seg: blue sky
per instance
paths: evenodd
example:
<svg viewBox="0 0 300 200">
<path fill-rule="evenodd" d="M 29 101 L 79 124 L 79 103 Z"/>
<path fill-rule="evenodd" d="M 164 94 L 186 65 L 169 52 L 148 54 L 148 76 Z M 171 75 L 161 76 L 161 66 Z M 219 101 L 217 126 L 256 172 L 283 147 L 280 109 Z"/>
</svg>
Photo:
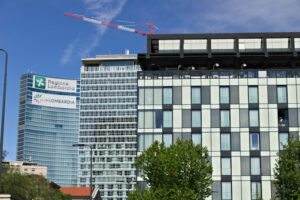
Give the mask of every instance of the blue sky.
<svg viewBox="0 0 300 200">
<path fill-rule="evenodd" d="M 95 17 L 113 23 L 120 24 L 118 20 L 134 21 L 139 23 L 152 22 L 161 29 L 161 33 L 205 33 L 228 32 L 267 32 L 280 31 L 287 32 L 300 31 L 300 19 L 299 15 L 300 5 L 300 0 L 163 0 L 45 0 L 0 0 L 0 48 L 4 48 L 9 52 L 6 115 L 4 147 L 9 153 L 7 160 L 15 160 L 16 152 L 18 102 L 19 80 L 21 74 L 29 72 L 65 78 L 79 78 L 79 71 L 81 64 L 80 59 L 84 57 L 94 57 L 100 54 L 123 54 L 126 48 L 132 53 L 145 52 L 146 38 L 140 35 L 93 24 L 63 16 L 64 12 L 68 12 Z M 2 104 L 3 71 L 4 63 L 4 57 L 1 52 L 0 59 L 0 78 L 1 106 Z M 139 26 L 136 29 L 148 30 L 147 27 Z"/>
</svg>

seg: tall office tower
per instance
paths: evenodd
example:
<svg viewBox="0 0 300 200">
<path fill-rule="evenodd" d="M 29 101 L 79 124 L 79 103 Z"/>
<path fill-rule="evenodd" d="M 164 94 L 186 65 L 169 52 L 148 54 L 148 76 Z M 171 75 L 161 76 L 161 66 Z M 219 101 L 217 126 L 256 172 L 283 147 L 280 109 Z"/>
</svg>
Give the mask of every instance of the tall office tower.
<svg viewBox="0 0 300 200">
<path fill-rule="evenodd" d="M 108 200 L 117 199 L 117 200 L 126 199 L 128 191 L 133 189 L 133 186 L 136 182 L 136 170 L 134 165 L 134 161 L 136 156 L 136 150 L 137 88 L 137 72 L 140 68 L 136 63 L 137 59 L 137 55 L 111 55 L 107 56 L 97 56 L 93 58 L 82 59 L 81 78 L 81 88 L 80 127 L 80 143 L 92 146 L 93 158 L 93 183 L 101 192 L 102 199 Z M 82 147 L 79 151 L 79 185 L 83 187 L 89 185 L 90 177 L 90 149 Z"/>
<path fill-rule="evenodd" d="M 298 56 L 300 49 L 300 33 L 261 33 L 245 34 L 206 34 L 152 35 L 148 36 L 148 52 L 144 54 L 138 54 L 138 61 L 143 71 L 138 73 L 138 91 L 139 95 L 138 108 L 138 152 L 144 151 L 156 140 L 163 141 L 168 147 L 178 139 L 189 140 L 207 147 L 211 158 L 213 173 L 212 195 L 209 199 L 217 200 L 224 199 L 244 200 L 255 199 L 269 199 L 274 196 L 275 188 L 272 182 L 274 175 L 273 169 L 279 152 L 287 142 L 288 134 L 293 138 L 299 134 L 300 119 L 300 60 Z"/>
<path fill-rule="evenodd" d="M 19 111 L 18 126 L 17 161 L 31 161 L 48 168 L 47 177 L 50 180 L 64 187 L 77 185 L 78 150 L 71 145 L 78 142 L 79 128 L 79 81 L 75 80 L 54 78 L 30 73 L 27 73 L 21 76 L 20 83 Z"/>
</svg>

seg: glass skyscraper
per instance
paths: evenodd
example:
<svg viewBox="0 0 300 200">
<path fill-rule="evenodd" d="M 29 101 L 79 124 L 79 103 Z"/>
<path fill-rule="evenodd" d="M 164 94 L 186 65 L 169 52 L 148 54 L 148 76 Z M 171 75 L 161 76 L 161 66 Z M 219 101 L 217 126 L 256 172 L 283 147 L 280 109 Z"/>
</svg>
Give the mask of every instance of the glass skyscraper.
<svg viewBox="0 0 300 200">
<path fill-rule="evenodd" d="M 137 72 L 140 68 L 136 63 L 136 55 L 112 55 L 108 56 L 98 56 L 95 58 L 88 58 L 82 60 L 83 65 L 81 69 L 81 86 L 80 129 L 80 134 L 79 138 L 80 142 L 92 146 L 93 150 L 93 183 L 101 192 L 102 199 L 107 200 L 117 199 L 118 200 L 126 199 L 128 191 L 133 189 L 133 187 L 136 182 L 136 169 L 134 165 L 134 161 L 136 156 L 137 96 Z M 80 148 L 79 153 L 79 185 L 84 187 L 89 185 L 90 169 L 90 148 Z"/>
<path fill-rule="evenodd" d="M 43 166 L 47 166 L 48 170 L 48 179 L 63 187 L 72 186 L 76 186 L 77 184 L 78 150 L 71 145 L 78 143 L 79 123 L 79 81 L 75 80 L 52 78 L 31 73 L 27 73 L 21 76 L 20 83 L 19 111 L 18 128 L 17 161 L 31 161 Z"/>
</svg>

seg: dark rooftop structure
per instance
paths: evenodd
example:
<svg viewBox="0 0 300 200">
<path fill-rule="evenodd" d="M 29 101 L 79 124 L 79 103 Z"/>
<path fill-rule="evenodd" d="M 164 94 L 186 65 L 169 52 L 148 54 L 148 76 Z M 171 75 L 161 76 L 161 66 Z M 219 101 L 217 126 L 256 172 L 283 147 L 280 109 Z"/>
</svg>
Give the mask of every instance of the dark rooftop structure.
<svg viewBox="0 0 300 200">
<path fill-rule="evenodd" d="M 240 33 L 208 34 L 156 34 L 147 36 L 147 53 L 138 54 L 138 61 L 144 71 L 169 70 L 210 70 L 218 68 L 225 70 L 229 70 L 240 69 L 244 67 L 248 69 L 282 69 L 286 68 L 291 69 L 300 67 L 300 60 L 299 56 L 300 50 L 300 32 L 277 32 L 275 33 Z"/>
</svg>

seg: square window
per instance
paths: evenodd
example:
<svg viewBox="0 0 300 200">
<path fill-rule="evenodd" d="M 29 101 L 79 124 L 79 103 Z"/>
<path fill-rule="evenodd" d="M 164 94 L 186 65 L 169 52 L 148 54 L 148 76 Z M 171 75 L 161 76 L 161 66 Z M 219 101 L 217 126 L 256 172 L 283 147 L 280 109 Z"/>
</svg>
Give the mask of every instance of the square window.
<svg viewBox="0 0 300 200">
<path fill-rule="evenodd" d="M 202 138 L 201 137 L 201 133 L 193 133 L 192 136 L 192 140 L 195 145 L 199 145 L 200 144 L 201 145 L 202 140 L 201 142 Z"/>
</svg>

